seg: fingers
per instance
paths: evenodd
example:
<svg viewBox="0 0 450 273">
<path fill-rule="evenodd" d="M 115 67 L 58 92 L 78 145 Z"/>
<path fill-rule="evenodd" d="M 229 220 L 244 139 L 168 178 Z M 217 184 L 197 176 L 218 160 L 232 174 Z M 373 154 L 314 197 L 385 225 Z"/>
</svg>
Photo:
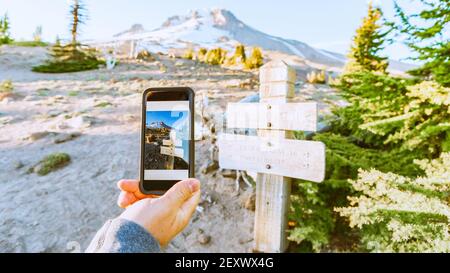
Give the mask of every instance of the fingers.
<svg viewBox="0 0 450 273">
<path fill-rule="evenodd" d="M 192 197 L 187 200 L 187 201 L 181 206 L 180 211 L 181 209 L 182 221 L 185 226 L 189 221 L 195 211 L 200 199 L 200 195 L 201 193 L 199 189 L 198 191 L 194 193 Z"/>
<path fill-rule="evenodd" d="M 127 192 L 133 193 L 137 199 L 138 200 L 145 198 L 152 198 L 159 197 L 156 195 L 149 195 L 143 194 L 140 190 L 139 184 L 139 180 L 127 179 L 123 179 L 119 181 L 118 181 L 117 185 L 120 190 Z"/>
<path fill-rule="evenodd" d="M 192 197 L 194 193 L 199 192 L 200 188 L 200 182 L 195 179 L 188 179 L 179 182 L 174 185 L 171 189 L 164 194 L 163 198 L 167 200 L 169 206 L 181 207 L 186 201 Z"/>
<path fill-rule="evenodd" d="M 132 193 L 123 191 L 121 191 L 119 195 L 117 203 L 119 207 L 124 208 L 134 203 L 140 199 L 135 198 L 137 197 Z"/>
<path fill-rule="evenodd" d="M 137 180 L 125 179 L 121 179 L 123 180 L 118 181 L 117 185 L 119 189 L 125 191 L 130 192 L 134 192 L 139 191 L 139 181 Z"/>
</svg>

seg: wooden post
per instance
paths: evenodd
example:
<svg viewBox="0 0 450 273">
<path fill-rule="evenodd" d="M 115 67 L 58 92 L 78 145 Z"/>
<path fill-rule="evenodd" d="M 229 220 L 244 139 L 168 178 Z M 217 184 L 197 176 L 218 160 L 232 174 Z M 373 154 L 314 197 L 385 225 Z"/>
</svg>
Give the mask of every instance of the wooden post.
<svg viewBox="0 0 450 273">
<path fill-rule="evenodd" d="M 258 173 L 256 184 L 256 205 L 254 229 L 254 250 L 260 252 L 284 252 L 288 246 L 288 242 L 286 237 L 287 223 L 287 215 L 290 205 L 291 179 L 286 177 L 275 175 Z M 296 74 L 295 70 L 282 61 L 273 61 L 260 68 L 260 103 L 269 103 L 269 105 L 289 102 L 294 97 L 294 87 Z M 266 137 L 276 140 L 282 138 L 293 139 L 293 131 L 289 131 L 265 129 L 260 129 L 257 136 Z M 269 121 L 266 127 L 270 128 L 271 126 Z M 265 167 L 270 169 L 270 164 Z"/>
<path fill-rule="evenodd" d="M 325 175 L 325 146 L 322 142 L 314 141 L 294 140 L 294 130 L 317 131 L 317 103 L 290 103 L 294 95 L 294 89 L 296 74 L 295 70 L 282 61 L 273 61 L 263 66 L 260 70 L 260 103 L 230 103 L 227 107 L 227 128 L 256 128 L 258 136 L 249 136 L 229 134 L 223 134 L 219 139 L 219 166 L 224 169 L 251 170 L 257 172 L 256 191 L 256 206 L 254 232 L 254 250 L 260 252 L 284 252 L 288 246 L 287 235 L 287 216 L 290 204 L 291 181 L 290 177 L 308 180 L 316 182 L 322 182 Z"/>
<path fill-rule="evenodd" d="M 132 59 L 136 58 L 136 42 L 135 40 L 131 40 L 130 43 L 130 47 L 129 58 Z"/>
</svg>

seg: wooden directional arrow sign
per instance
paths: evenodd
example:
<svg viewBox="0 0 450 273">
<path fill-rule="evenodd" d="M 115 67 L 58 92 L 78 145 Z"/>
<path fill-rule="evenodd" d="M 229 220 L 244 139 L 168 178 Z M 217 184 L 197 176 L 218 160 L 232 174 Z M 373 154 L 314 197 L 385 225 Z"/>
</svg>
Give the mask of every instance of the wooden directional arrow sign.
<svg viewBox="0 0 450 273">
<path fill-rule="evenodd" d="M 164 139 L 163 141 L 163 145 L 166 146 L 178 146 L 178 147 L 182 146 L 182 141 L 180 139 L 170 140 Z"/>
<path fill-rule="evenodd" d="M 255 171 L 259 173 L 273 174 L 278 175 L 308 180 L 316 182 L 323 182 L 325 174 L 325 146 L 322 142 L 294 140 L 290 139 L 268 139 L 263 137 L 226 134 L 222 134 L 219 138 L 219 163 L 221 168 Z"/>
<path fill-rule="evenodd" d="M 170 156 L 183 157 L 183 152 L 184 152 L 182 148 L 176 148 L 172 146 L 170 147 L 161 146 L 161 154 L 169 155 Z"/>
<path fill-rule="evenodd" d="M 267 129 L 282 130 L 290 130 L 313 131 L 317 130 L 317 102 L 305 102 L 303 103 L 282 103 L 278 104 L 260 103 L 229 103 L 227 106 L 227 128 L 233 128 Z"/>
</svg>

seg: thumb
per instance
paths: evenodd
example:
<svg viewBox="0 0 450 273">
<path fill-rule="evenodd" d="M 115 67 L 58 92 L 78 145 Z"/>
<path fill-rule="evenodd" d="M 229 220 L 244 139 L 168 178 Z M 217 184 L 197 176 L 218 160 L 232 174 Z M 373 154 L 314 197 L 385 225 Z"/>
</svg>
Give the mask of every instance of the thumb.
<svg viewBox="0 0 450 273">
<path fill-rule="evenodd" d="M 164 194 L 162 198 L 167 200 L 169 206 L 172 206 L 181 207 L 184 203 L 186 201 L 195 193 L 200 190 L 200 182 L 196 179 L 188 179 L 179 182 L 174 185 L 171 189 Z"/>
</svg>

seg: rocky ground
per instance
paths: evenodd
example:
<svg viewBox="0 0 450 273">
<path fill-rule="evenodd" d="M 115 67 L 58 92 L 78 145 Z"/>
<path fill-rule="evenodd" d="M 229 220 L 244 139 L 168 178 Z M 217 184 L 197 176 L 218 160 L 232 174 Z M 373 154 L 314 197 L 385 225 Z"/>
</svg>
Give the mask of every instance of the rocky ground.
<svg viewBox="0 0 450 273">
<path fill-rule="evenodd" d="M 161 55 L 151 62 L 123 59 L 114 70 L 102 69 L 95 71 L 61 74 L 42 74 L 31 72 L 30 68 L 46 59 L 46 48 L 27 48 L 2 46 L 0 50 L 0 82 L 8 79 L 12 81 L 14 88 L 11 94 L 0 96 L 0 223 L 0 252 L 68 252 L 86 248 L 90 240 L 105 220 L 117 216 L 121 210 L 115 203 L 118 193 L 116 182 L 123 178 L 137 178 L 139 162 L 139 139 L 141 92 L 148 87 L 165 86 L 190 86 L 196 93 L 198 113 L 202 109 L 210 121 L 220 123 L 227 102 L 235 102 L 257 92 L 257 74 L 211 66 Z M 190 225 L 167 247 L 166 252 L 249 252 L 252 246 L 254 209 L 253 188 L 242 182 L 237 190 L 233 172 L 227 172 L 225 176 L 212 165 L 210 155 L 211 141 L 207 133 L 202 138 L 202 119 L 196 115 L 196 175 L 202 182 L 202 195 L 200 205 Z M 319 101 L 321 112 L 329 112 L 329 103 L 340 103 L 337 96 L 329 87 L 304 84 L 299 82 L 296 89 L 302 89 L 296 100 L 313 99 Z M 63 152 L 70 155 L 71 161 L 67 166 L 43 176 L 28 171 L 46 156 L 55 152 Z"/>
</svg>

